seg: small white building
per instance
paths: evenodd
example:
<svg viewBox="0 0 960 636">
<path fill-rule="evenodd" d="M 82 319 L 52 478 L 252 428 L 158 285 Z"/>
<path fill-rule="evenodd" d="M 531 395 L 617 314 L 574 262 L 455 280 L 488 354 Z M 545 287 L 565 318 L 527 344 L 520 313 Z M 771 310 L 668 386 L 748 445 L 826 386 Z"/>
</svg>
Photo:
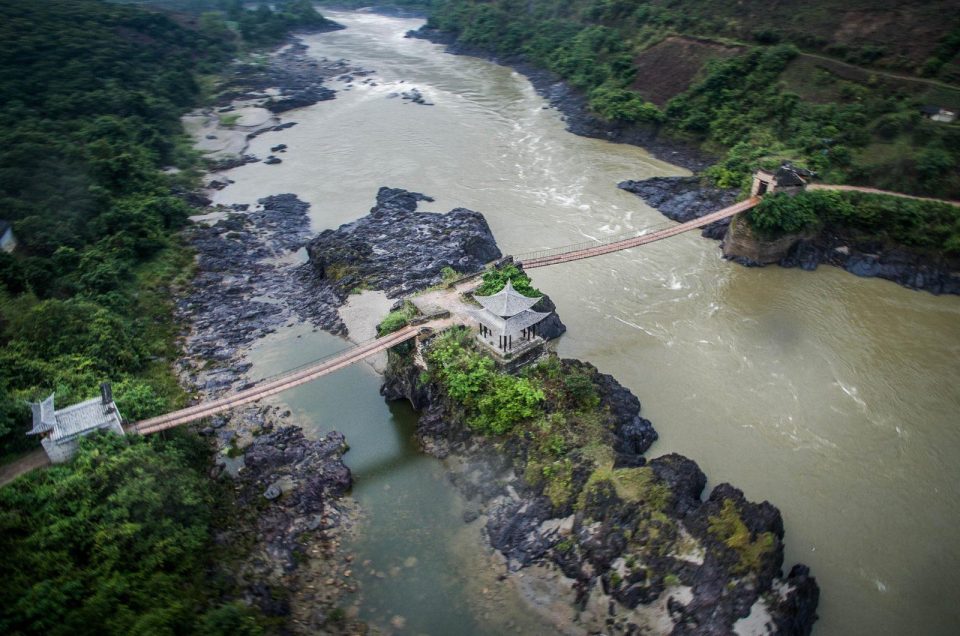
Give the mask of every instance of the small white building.
<svg viewBox="0 0 960 636">
<path fill-rule="evenodd" d="M 926 105 L 921 108 L 921 112 L 927 117 L 933 121 L 944 123 L 953 123 L 957 118 L 957 112 L 949 109 L 934 105 Z"/>
<path fill-rule="evenodd" d="M 787 162 L 774 172 L 770 172 L 762 169 L 755 171 L 751 191 L 751 196 L 762 196 L 776 192 L 785 192 L 791 194 L 796 194 L 803 191 L 811 177 L 817 176 L 809 170 L 798 168 Z"/>
<path fill-rule="evenodd" d="M 123 436 L 122 419 L 112 396 L 110 383 L 102 383 L 100 396 L 59 410 L 54 408 L 54 393 L 40 403 L 31 403 L 33 414 L 33 426 L 27 435 L 40 435 L 42 445 L 52 463 L 62 463 L 71 459 L 76 451 L 79 438 L 98 430 L 107 430 Z"/>
<path fill-rule="evenodd" d="M 12 225 L 8 221 L 0 220 L 0 249 L 6 252 L 13 252 L 17 245 L 16 239 L 13 233 Z"/>
<path fill-rule="evenodd" d="M 474 296 L 475 300 L 484 308 L 480 310 L 471 310 L 472 316 L 478 321 L 480 328 L 478 339 L 491 348 L 505 354 L 510 353 L 537 339 L 536 326 L 551 314 L 533 311 L 532 307 L 538 303 L 541 297 L 530 298 L 516 292 L 509 279 L 501 291 L 489 296 Z"/>
</svg>

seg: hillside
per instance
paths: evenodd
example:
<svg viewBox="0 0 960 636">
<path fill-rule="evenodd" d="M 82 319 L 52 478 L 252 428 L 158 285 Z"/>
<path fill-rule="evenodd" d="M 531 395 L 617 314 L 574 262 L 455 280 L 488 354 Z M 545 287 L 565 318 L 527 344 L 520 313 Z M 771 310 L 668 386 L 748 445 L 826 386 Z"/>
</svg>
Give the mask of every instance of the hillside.
<svg viewBox="0 0 960 636">
<path fill-rule="evenodd" d="M 959 25 L 956 3 L 947 0 L 919 3 L 907 3 L 896 0 L 864 0 L 795 2 L 782 0 L 709 0 L 705 2 L 697 2 L 691 26 L 694 32 L 763 43 L 790 42 L 805 50 L 819 51 L 850 62 L 921 72 L 926 61 L 936 56 L 939 42 Z M 656 0 L 650 4 L 663 11 L 680 10 L 690 4 L 675 0 Z M 958 52 L 954 50 L 951 60 L 956 64 Z M 623 2 L 618 4 L 637 6 L 638 2 Z"/>
<path fill-rule="evenodd" d="M 886 0 L 847 3 L 841 11 L 829 8 L 835 3 L 761 3 L 753 0 L 708 2 L 600 0 L 532 0 L 522 4 L 509 0 L 437 0 L 427 27 L 453 35 L 459 44 L 503 57 L 520 58 L 554 72 L 587 96 L 593 113 L 617 126 L 642 126 L 665 138 L 694 142 L 721 159 L 709 174 L 720 186 L 740 186 L 757 165 L 773 166 L 786 158 L 804 164 L 832 182 L 847 182 L 940 197 L 960 198 L 960 125 L 930 121 L 920 109 L 931 105 L 947 108 L 960 107 L 960 86 L 953 84 L 960 47 L 960 19 L 949 1 L 908 8 Z"/>
</svg>

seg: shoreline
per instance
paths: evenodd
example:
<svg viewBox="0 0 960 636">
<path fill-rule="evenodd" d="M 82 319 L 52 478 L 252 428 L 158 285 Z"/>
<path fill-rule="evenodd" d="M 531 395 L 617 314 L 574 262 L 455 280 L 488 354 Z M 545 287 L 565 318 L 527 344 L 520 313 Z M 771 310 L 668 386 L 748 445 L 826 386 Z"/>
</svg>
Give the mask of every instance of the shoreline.
<svg viewBox="0 0 960 636">
<path fill-rule="evenodd" d="M 418 31 L 409 31 L 405 37 L 422 39 L 445 46 L 445 52 L 454 55 L 477 57 L 511 69 L 527 78 L 538 94 L 545 98 L 550 106 L 561 113 L 568 132 L 580 136 L 641 147 L 655 158 L 689 170 L 695 173 L 702 171 L 714 162 L 714 158 L 707 152 L 678 140 L 661 137 L 657 131 L 644 127 L 606 122 L 589 113 L 585 97 L 567 84 L 564 80 L 550 71 L 536 67 L 519 57 L 501 57 L 481 48 L 464 45 L 456 42 L 456 36 L 423 26 Z"/>
<path fill-rule="evenodd" d="M 957 260 L 939 256 L 935 257 L 898 245 L 884 245 L 875 240 L 866 240 L 830 231 L 822 231 L 815 236 L 800 238 L 775 265 L 786 268 L 799 268 L 805 271 L 815 271 L 819 265 L 831 265 L 863 278 L 880 278 L 910 289 L 924 291 L 937 295 L 943 294 L 960 295 L 960 265 Z M 697 177 L 655 177 L 640 181 L 622 181 L 618 187 L 634 194 L 672 221 L 685 222 L 712 212 L 734 202 L 739 194 L 738 190 L 728 190 L 702 185 Z M 725 220 L 708 226 L 700 233 L 704 237 L 722 242 L 726 238 L 730 220 Z M 723 256 L 727 259 L 746 267 L 764 267 L 768 266 L 745 258 Z"/>
<path fill-rule="evenodd" d="M 382 188 L 371 214 L 336 230 L 328 230 L 309 242 L 310 262 L 298 264 L 277 255 L 299 249 L 309 238 L 308 205 L 290 194 L 265 197 L 255 209 L 246 204 L 218 208 L 212 224 L 191 228 L 192 244 L 198 249 L 200 265 L 191 299 L 183 306 L 184 316 L 195 328 L 185 347 L 201 365 L 183 366 L 194 386 L 203 386 L 212 396 L 246 382 L 246 353 L 253 342 L 297 320 L 308 322 L 333 334 L 363 340 L 375 327 L 375 313 L 393 301 L 439 280 L 441 267 L 457 261 L 461 243 L 449 245 L 450 227 L 438 233 L 450 252 L 438 258 L 435 247 L 418 246 L 431 257 L 427 269 L 405 276 L 403 248 L 388 241 L 379 261 L 337 250 L 346 242 L 367 240 L 401 224 L 393 213 L 412 214 L 423 195 Z M 289 454 L 289 443 L 297 449 L 308 443 L 296 427 L 278 428 L 285 415 L 278 407 L 251 407 L 216 421 L 201 432 L 215 439 L 221 453 L 243 455 L 237 462 L 221 461 L 221 472 L 235 472 L 250 484 L 245 499 L 250 502 L 260 496 L 281 504 L 292 501 L 298 514 L 304 507 L 296 498 L 299 484 L 309 483 L 309 472 L 330 473 L 308 489 L 323 491 L 320 517 L 300 514 L 267 532 L 281 538 L 261 551 L 288 572 L 282 586 L 291 592 L 293 604 L 283 608 L 272 607 L 269 592 L 253 598 L 266 613 L 286 610 L 297 622 L 315 628 L 325 624 L 325 618 L 305 610 L 311 606 L 331 607 L 341 590 L 356 591 L 355 583 L 347 580 L 352 555 L 338 552 L 342 537 L 352 524 L 349 496 L 343 496 L 349 484 L 349 470 L 342 463 L 344 436 L 334 432 L 317 441 L 328 460 L 319 466 L 295 465 L 277 480 L 278 463 Z M 516 568 L 509 557 L 502 557 L 512 586 L 528 605 L 555 619 L 563 590 L 575 590 L 574 604 L 583 602 L 579 626 L 572 615 L 557 625 L 566 633 L 579 633 L 588 624 L 602 630 L 611 596 L 594 585 L 589 587 L 554 570 L 526 569 L 532 562 Z M 324 536 L 308 540 L 301 553 L 311 555 L 314 568 L 296 568 L 297 546 L 289 540 L 291 528 L 321 531 Z M 460 234 L 481 215 L 464 210 L 434 216 L 437 223 L 451 222 Z M 652 611 L 650 621 L 668 620 L 668 598 L 688 599 L 682 588 L 663 598 L 664 606 Z M 329 576 L 322 588 L 334 588 L 333 597 L 306 593 L 322 576 Z M 248 322 L 227 332 L 224 346 L 223 317 L 236 315 Z M 484 550 L 504 551 L 490 533 L 491 521 L 487 516 Z M 494 260 L 499 253 L 494 246 L 479 248 L 477 264 Z M 462 486 L 467 475 L 445 462 L 452 479 Z M 264 466 L 270 475 L 251 478 L 246 469 Z M 465 454 L 453 463 L 475 467 L 472 458 Z M 798 580 L 806 581 L 806 568 L 798 573 Z M 357 289 L 382 291 L 350 294 Z M 209 367 L 209 360 L 219 361 L 220 366 Z M 318 503 L 307 500 L 308 511 Z M 475 236 L 464 242 L 476 246 Z M 329 258 L 331 247 L 339 260 Z M 451 440 L 437 440 L 445 448 Z M 524 523 L 537 518 L 520 516 Z M 453 213 L 468 215 L 461 221 Z"/>
<path fill-rule="evenodd" d="M 348 447 L 344 435 L 334 430 L 316 439 L 308 438 L 287 409 L 270 403 L 251 405 L 212 419 L 198 431 L 212 442 L 214 463 L 210 478 L 232 480 L 239 518 L 225 528 L 217 541 L 250 546 L 238 562 L 225 564 L 226 574 L 235 581 L 238 596 L 271 619 L 280 619 L 294 632 L 366 633 L 366 626 L 341 610 L 347 596 L 358 589 L 351 575 L 353 556 L 343 547 L 360 522 L 361 512 L 348 493 L 353 479 L 342 458 Z M 347 329 L 338 314 L 339 301 L 330 289 L 312 288 L 309 273 L 294 255 L 311 236 L 306 204 L 290 193 L 261 198 L 256 204 L 214 205 L 203 195 L 193 197 L 206 206 L 182 235 L 196 254 L 197 269 L 188 289 L 176 301 L 176 317 L 185 330 L 177 372 L 183 386 L 203 400 L 250 384 L 248 352 L 256 342 L 288 325 L 302 322 L 341 336 Z M 230 183 L 223 171 L 259 159 L 243 154 L 251 137 L 291 127 L 295 122 L 282 122 L 283 106 L 274 113 L 266 102 L 250 106 L 251 98 L 271 103 L 286 92 L 309 105 L 336 95 L 321 84 L 353 68 L 340 61 L 316 65 L 302 54 L 307 49 L 295 36 L 270 53 L 270 67 L 246 78 L 243 67 L 229 69 L 226 85 L 233 89 L 204 114 L 209 126 L 192 132 L 201 148 L 208 135 L 231 137 L 243 144 L 240 154 L 208 152 L 207 189 L 218 189 Z M 221 125 L 220 115 L 247 108 L 263 118 L 247 129 Z M 263 85 L 279 80 L 275 90 Z M 277 68 L 293 63 L 294 71 Z"/>
<path fill-rule="evenodd" d="M 548 100 L 550 106 L 560 111 L 570 133 L 582 136 L 642 147 L 657 158 L 698 173 L 713 163 L 713 158 L 703 150 L 678 140 L 661 137 L 656 131 L 638 126 L 620 125 L 604 121 L 590 114 L 586 104 L 586 98 L 550 71 L 536 67 L 519 57 L 500 57 L 482 48 L 459 44 L 455 35 L 425 27 L 407 33 L 407 37 L 419 38 L 443 45 L 448 53 L 482 58 L 514 70 L 527 78 L 539 94 Z M 855 237 L 834 233 L 823 233 L 814 237 L 801 239 L 777 265 L 784 267 L 813 271 L 821 264 L 834 266 L 861 277 L 878 277 L 911 289 L 927 291 L 935 295 L 946 294 L 960 295 L 960 266 L 945 256 L 932 257 L 900 245 L 883 245 L 874 240 L 859 240 Z M 676 209 L 675 203 L 666 212 L 660 208 L 663 203 L 647 202 L 671 220 L 690 220 L 725 206 L 720 206 L 690 214 Z M 706 187 L 703 194 L 689 196 L 689 190 L 684 192 L 686 202 L 700 209 L 704 200 L 711 201 L 717 199 L 720 188 Z M 706 227 L 701 235 L 716 240 L 723 240 L 728 222 L 720 222 Z M 742 258 L 727 258 L 743 266 L 762 267 L 766 265 Z M 650 199 L 672 203 L 654 189 Z M 735 196 L 739 190 L 726 190 Z M 694 177 L 676 179 L 698 180 Z M 630 181 L 622 183 L 643 183 Z"/>
</svg>

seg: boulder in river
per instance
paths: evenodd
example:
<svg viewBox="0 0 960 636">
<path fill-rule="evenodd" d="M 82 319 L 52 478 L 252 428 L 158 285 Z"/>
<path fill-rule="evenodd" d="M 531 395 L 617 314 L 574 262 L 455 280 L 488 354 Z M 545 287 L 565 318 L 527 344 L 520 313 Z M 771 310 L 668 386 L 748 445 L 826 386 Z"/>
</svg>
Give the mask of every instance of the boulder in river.
<svg viewBox="0 0 960 636">
<path fill-rule="evenodd" d="M 448 267 L 462 274 L 478 272 L 489 262 L 499 259 L 501 254 L 483 214 L 463 208 L 457 208 L 445 214 L 418 211 L 419 202 L 434 200 L 423 194 L 400 189 L 381 187 L 377 195 L 377 202 L 367 216 L 333 230 L 326 230 L 308 244 L 307 249 L 311 263 L 321 278 L 331 283 L 338 292 L 344 296 L 359 288 L 384 290 L 392 298 L 405 296 L 438 283 L 442 280 L 441 270 Z"/>
</svg>

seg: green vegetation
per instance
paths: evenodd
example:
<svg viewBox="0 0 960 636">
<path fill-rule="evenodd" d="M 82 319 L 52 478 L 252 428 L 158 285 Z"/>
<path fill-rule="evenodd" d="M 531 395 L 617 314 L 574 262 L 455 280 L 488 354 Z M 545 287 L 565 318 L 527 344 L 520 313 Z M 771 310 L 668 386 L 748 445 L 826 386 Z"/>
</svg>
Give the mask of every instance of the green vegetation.
<svg viewBox="0 0 960 636">
<path fill-rule="evenodd" d="M 722 159 L 707 174 L 722 187 L 742 187 L 756 167 L 775 167 L 786 157 L 817 171 L 829 182 L 847 182 L 936 197 L 960 198 L 960 125 L 932 122 L 920 114 L 922 104 L 960 107 L 960 88 L 916 82 L 799 54 L 799 49 L 820 51 L 857 64 L 881 64 L 937 76 L 944 81 L 960 81 L 960 27 L 942 19 L 943 1 L 894 15 L 866 0 L 862 4 L 892 19 L 875 33 L 859 33 L 857 44 L 837 40 L 838 8 L 816 1 L 790 8 L 790 20 L 760 1 L 713 0 L 692 4 L 666 0 L 629 1 L 625 0 L 535 0 L 521 4 L 511 0 L 439 0 L 428 25 L 456 34 L 459 42 L 506 56 L 519 56 L 556 73 L 587 95 L 591 110 L 607 120 L 652 127 L 661 134 L 699 144 Z M 740 44 L 739 53 L 710 60 L 690 85 L 659 109 L 644 98 L 645 84 L 656 81 L 637 76 L 636 60 L 649 48 L 676 34 Z M 931 54 L 922 42 L 935 32 L 942 38 Z M 855 24 L 857 7 L 849 6 L 851 22 Z"/>
<path fill-rule="evenodd" d="M 237 52 L 240 40 L 218 15 L 192 19 L 91 0 L 0 1 L 0 205 L 3 219 L 12 221 L 20 245 L 14 254 L 0 253 L 0 457 L 37 443 L 24 435 L 31 417 L 26 403 L 55 391 L 60 407 L 97 394 L 98 383 L 111 379 L 121 414 L 134 421 L 178 406 L 185 398 L 170 365 L 178 354 L 179 326 L 172 321 L 174 293 L 193 277 L 193 256 L 176 234 L 192 211 L 182 195 L 197 184 L 196 158 L 181 130 L 179 115 L 204 97 L 198 77 L 211 75 Z M 257 614 L 239 603 L 217 604 L 226 590 L 215 578 L 214 524 L 231 498 L 208 475 L 208 447 L 186 434 L 172 433 L 149 440 L 108 436 L 84 439 L 74 462 L 27 475 L 0 490 L 0 576 L 0 632 L 15 634 L 260 634 Z"/>
<path fill-rule="evenodd" d="M 551 357 L 516 376 L 497 371 L 492 359 L 477 350 L 467 330 L 451 330 L 438 337 L 430 346 L 427 355 L 431 376 L 461 408 L 463 420 L 473 431 L 507 440 L 521 440 L 524 447 L 519 468 L 530 485 L 541 488 L 559 512 L 574 505 L 581 510 L 591 509 L 590 500 L 602 491 L 631 504 L 643 504 L 644 510 L 665 522 L 663 511 L 672 499 L 672 492 L 647 468 L 615 468 L 610 422 L 600 400 L 590 372 L 575 365 L 563 364 L 555 357 Z"/>
<path fill-rule="evenodd" d="M 319 28 L 331 23 L 317 12 L 310 0 L 288 0 L 281 2 L 275 2 L 273 9 L 268 3 L 260 3 L 254 11 L 244 9 L 243 0 L 229 0 L 226 11 L 228 19 L 236 23 L 244 41 L 250 45 L 259 46 L 274 44 L 286 37 L 291 30 L 299 28 Z"/>
<path fill-rule="evenodd" d="M 103 434 L 82 440 L 75 462 L 31 474 L 0 490 L 0 548 L 5 556 L 0 564 L 0 632 L 11 634 L 163 634 L 186 633 L 254 635 L 262 632 L 251 611 L 238 604 L 216 605 L 216 595 L 223 592 L 211 576 L 218 553 L 211 540 L 221 498 L 218 484 L 207 477 L 209 450 L 194 437 L 178 433 L 165 440 Z"/>
<path fill-rule="evenodd" d="M 176 192 L 185 192 L 197 183 L 196 158 L 181 130 L 179 115 L 203 98 L 198 75 L 213 73 L 236 52 L 240 41 L 219 14 L 206 14 L 198 20 L 174 19 L 160 13 L 90 0 L 47 0 L 43 2 L 0 1 L 0 217 L 13 223 L 20 249 L 13 255 L 0 252 L 0 456 L 36 443 L 23 435 L 30 421 L 26 403 L 56 391 L 59 406 L 97 395 L 98 382 L 112 380 L 121 412 L 128 419 L 146 417 L 178 405 L 184 399 L 168 363 L 176 356 L 177 327 L 171 323 L 171 292 L 190 278 L 193 258 L 175 236 L 192 210 Z M 223 5 L 238 22 L 241 35 L 244 21 L 264 26 L 263 10 L 277 16 L 267 34 L 251 35 L 244 45 L 263 44 L 294 26 L 322 20 L 308 2 L 295 1 L 275 12 L 265 8 L 250 13 L 234 2 Z"/>
<path fill-rule="evenodd" d="M 0 203 L 4 218 L 12 221 L 21 247 L 15 255 L 0 255 L 0 454 L 25 446 L 29 412 L 24 402 L 55 391 L 60 405 L 95 395 L 99 381 L 114 380 L 118 401 L 128 409 L 127 416 L 154 414 L 182 399 L 169 367 L 176 330 L 170 322 L 170 290 L 190 269 L 191 258 L 173 235 L 191 213 L 188 205 L 170 192 L 190 186 L 193 157 L 181 135 L 179 114 L 200 97 L 194 72 L 213 69 L 231 47 L 201 30 L 188 30 L 163 15 L 86 0 L 25 3 L 0 1 L 0 105 Z M 165 174 L 160 168 L 172 165 L 183 169 L 176 175 Z"/>
<path fill-rule="evenodd" d="M 431 346 L 428 358 L 435 371 L 437 380 L 442 384 L 449 395 L 463 405 L 469 425 L 475 430 L 484 434 L 501 435 L 508 433 L 518 422 L 531 418 L 538 413 L 538 406 L 544 399 L 544 394 L 535 381 L 496 372 L 493 360 L 473 349 L 469 342 L 470 336 L 467 330 L 451 330 L 442 336 Z"/>
<path fill-rule="evenodd" d="M 764 238 L 774 238 L 782 234 L 823 228 L 857 238 L 864 237 L 933 252 L 960 256 L 960 208 L 943 203 L 856 192 L 814 191 L 791 196 L 780 193 L 767 197 L 746 216 L 752 229 Z"/>
<path fill-rule="evenodd" d="M 502 290 L 508 279 L 517 292 L 528 297 L 536 297 L 544 295 L 532 285 L 529 277 L 515 265 L 511 264 L 504 267 L 491 269 L 484 273 L 483 282 L 476 291 L 476 295 L 485 296 L 494 294 Z"/>
<path fill-rule="evenodd" d="M 735 571 L 743 574 L 759 570 L 764 557 L 772 550 L 775 543 L 774 536 L 771 532 L 766 532 L 754 537 L 744 523 L 734 501 L 729 499 L 725 499 L 719 515 L 709 517 L 709 531 L 727 546 L 738 554 L 740 559 Z"/>
<path fill-rule="evenodd" d="M 377 327 L 377 333 L 378 337 L 392 333 L 406 326 L 412 318 L 416 316 L 418 312 L 417 308 L 409 301 L 404 301 L 403 305 L 400 309 L 390 312 Z"/>
</svg>

